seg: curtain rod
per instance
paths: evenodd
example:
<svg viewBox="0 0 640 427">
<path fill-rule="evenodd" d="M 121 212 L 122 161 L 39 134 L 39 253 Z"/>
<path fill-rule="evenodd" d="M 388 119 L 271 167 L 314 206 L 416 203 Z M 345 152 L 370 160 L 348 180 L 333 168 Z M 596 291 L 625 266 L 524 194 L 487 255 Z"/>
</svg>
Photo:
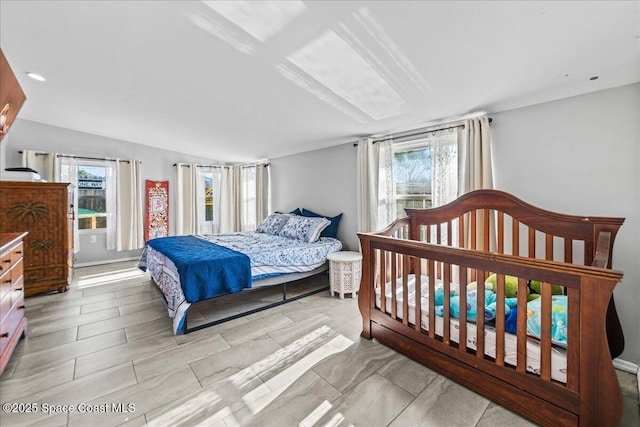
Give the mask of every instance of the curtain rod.
<svg viewBox="0 0 640 427">
<path fill-rule="evenodd" d="M 202 167 L 221 168 L 229 168 L 233 166 L 230 166 L 210 165 L 199 165 L 197 164 L 194 166 L 198 167 Z M 270 163 L 265 163 L 267 164 L 247 165 L 243 165 L 242 168 L 246 168 L 260 166 L 265 166 L 270 167 Z M 180 164 L 181 167 L 191 167 L 191 164 Z M 174 162 L 173 167 L 178 166 L 178 164 Z"/>
<path fill-rule="evenodd" d="M 431 129 L 427 128 L 417 132 L 411 134 L 401 135 L 396 136 L 396 138 L 404 138 L 423 135 L 433 132 L 437 132 L 445 130 L 460 128 L 464 128 L 465 127 L 464 123 L 459 125 L 451 126 L 441 128 L 437 128 Z M 379 138 L 373 138 L 373 143 L 384 141 L 390 139 L 394 138 L 393 134 L 388 136 Z M 352 145 L 356 148 L 358 145 L 358 141 Z M 490 124 L 494 119 L 490 118 L 488 120 Z"/>
<path fill-rule="evenodd" d="M 403 135 L 401 134 L 396 136 L 395 138 L 405 138 L 433 133 L 445 130 L 449 130 L 459 128 L 463 128 L 464 130 L 465 124 L 461 124 L 459 125 L 449 126 L 447 127 L 430 129 L 428 128 L 418 131 L 414 133 Z M 376 139 L 375 138 L 373 142 L 375 143 L 383 141 L 394 138 L 393 134 L 388 136 Z M 493 122 L 492 118 L 488 118 L 489 123 Z"/>
<path fill-rule="evenodd" d="M 70 158 L 84 160 L 108 161 L 113 162 L 121 161 L 122 162 L 130 163 L 131 161 L 122 159 L 104 158 L 91 157 L 59 154 L 56 155 L 57 158 Z M 37 156 L 49 156 L 51 153 L 41 152 L 35 152 L 34 155 Z M 23 155 L 23 150 L 19 150 L 18 153 Z"/>
<path fill-rule="evenodd" d="M 89 157 L 81 156 L 69 155 L 59 154 L 55 157 L 62 158 L 70 158 L 84 160 L 106 161 L 115 162 L 121 161 L 122 162 L 130 163 L 130 161 L 128 160 L 117 159 L 109 158 L 105 158 Z"/>
<path fill-rule="evenodd" d="M 204 167 L 219 168 L 223 168 L 226 166 L 214 165 L 204 165 L 196 164 L 195 167 Z M 193 165 L 189 164 L 180 164 L 181 167 L 190 167 Z M 173 167 L 178 166 L 177 162 L 172 165 L 175 166 Z"/>
</svg>

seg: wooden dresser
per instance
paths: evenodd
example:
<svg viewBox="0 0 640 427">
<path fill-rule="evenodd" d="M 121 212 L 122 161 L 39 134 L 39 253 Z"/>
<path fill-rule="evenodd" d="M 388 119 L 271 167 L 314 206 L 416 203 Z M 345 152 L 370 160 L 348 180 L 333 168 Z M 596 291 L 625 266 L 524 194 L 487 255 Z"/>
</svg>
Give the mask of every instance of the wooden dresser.
<svg viewBox="0 0 640 427">
<path fill-rule="evenodd" d="M 24 270 L 25 296 L 56 290 L 62 292 L 67 290 L 71 277 L 71 271 L 73 260 L 73 196 L 68 183 L 49 183 L 0 181 L 0 200 L 2 204 L 0 211 L 0 232 L 13 232 L 25 229 L 29 234 L 25 237 Z"/>
<path fill-rule="evenodd" d="M 24 315 L 24 302 L 23 257 L 24 247 L 23 240 L 27 233 L 0 233 L 0 375 L 3 371 L 20 338 L 26 335 L 26 329 L 27 321 Z"/>
</svg>

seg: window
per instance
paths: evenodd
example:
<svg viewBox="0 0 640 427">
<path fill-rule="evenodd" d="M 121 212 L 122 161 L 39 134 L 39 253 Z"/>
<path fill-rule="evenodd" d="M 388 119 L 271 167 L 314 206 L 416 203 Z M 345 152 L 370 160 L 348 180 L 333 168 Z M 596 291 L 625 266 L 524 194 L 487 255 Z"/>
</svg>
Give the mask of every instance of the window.
<svg viewBox="0 0 640 427">
<path fill-rule="evenodd" d="M 74 196 L 75 215 L 74 228 L 74 251 L 81 251 L 79 233 L 94 233 L 99 232 L 106 233 L 106 249 L 115 249 L 116 231 L 116 180 L 115 163 L 110 161 L 92 160 L 82 160 L 67 156 L 60 156 L 60 181 L 72 183 L 75 187 Z"/>
<path fill-rule="evenodd" d="M 102 166 L 78 165 L 77 177 L 78 181 L 77 183 L 78 201 L 77 207 L 78 229 L 107 229 L 107 208 L 106 185 L 106 168 Z"/>
<path fill-rule="evenodd" d="M 426 208 L 443 205 L 457 198 L 458 184 L 458 161 L 457 132 L 437 132 L 424 138 L 415 140 L 396 143 L 393 147 L 393 172 L 396 212 L 396 218 L 404 216 L 404 208 Z"/>
<path fill-rule="evenodd" d="M 394 183 L 395 189 L 396 214 L 398 218 L 404 214 L 404 208 L 426 208 L 431 207 L 431 180 L 432 176 L 431 153 L 431 148 L 423 145 L 421 148 L 407 148 L 394 151 L 393 158 Z"/>
<path fill-rule="evenodd" d="M 219 232 L 219 207 L 217 204 L 219 200 L 220 182 L 220 169 L 201 166 L 197 167 L 198 177 L 198 184 L 195 190 L 197 193 L 197 204 L 196 208 L 197 212 L 197 233 L 214 233 Z"/>
<path fill-rule="evenodd" d="M 205 221 L 209 222 L 214 220 L 214 199 L 213 176 L 213 172 L 205 172 L 204 175 L 204 193 L 205 215 Z"/>
<path fill-rule="evenodd" d="M 257 227 L 257 205 L 256 182 L 256 166 L 243 166 L 241 173 L 241 194 L 240 207 L 241 215 L 240 217 L 241 231 L 254 231 Z"/>
</svg>

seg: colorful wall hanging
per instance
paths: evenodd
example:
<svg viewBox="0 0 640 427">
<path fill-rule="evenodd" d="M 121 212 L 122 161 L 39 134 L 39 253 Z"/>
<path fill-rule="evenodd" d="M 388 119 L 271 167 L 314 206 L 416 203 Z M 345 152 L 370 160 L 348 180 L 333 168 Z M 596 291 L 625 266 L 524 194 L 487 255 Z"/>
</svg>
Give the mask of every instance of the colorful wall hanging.
<svg viewBox="0 0 640 427">
<path fill-rule="evenodd" d="M 145 241 L 159 237 L 163 237 L 168 236 L 169 230 L 169 224 L 168 220 L 169 216 L 169 181 L 161 181 L 145 180 L 146 206 L 146 230 Z"/>
</svg>

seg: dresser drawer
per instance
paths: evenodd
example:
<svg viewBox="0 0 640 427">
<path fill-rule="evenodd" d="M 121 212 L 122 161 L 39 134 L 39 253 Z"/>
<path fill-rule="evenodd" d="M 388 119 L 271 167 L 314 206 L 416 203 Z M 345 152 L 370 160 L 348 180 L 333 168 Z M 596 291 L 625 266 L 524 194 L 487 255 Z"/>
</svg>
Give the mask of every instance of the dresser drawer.
<svg viewBox="0 0 640 427">
<path fill-rule="evenodd" d="M 6 273 L 0 276 L 0 298 L 4 297 L 4 295 L 5 295 L 10 291 L 12 284 L 11 272 L 7 271 Z"/>
<path fill-rule="evenodd" d="M 24 317 L 24 298 L 21 293 L 15 304 L 12 308 L 10 307 L 8 312 L 0 322 L 0 353 L 2 353 L 10 341 L 17 332 L 17 328 Z M 3 304 L 5 299 L 11 300 L 10 296 L 5 296 L 0 303 Z M 4 305 L 3 306 L 3 312 L 4 310 Z"/>
<path fill-rule="evenodd" d="M 12 268 L 0 276 L 0 298 L 6 294 L 10 290 L 13 285 L 22 279 L 23 275 L 23 263 L 21 258 L 15 261 L 17 262 L 12 263 Z"/>
<path fill-rule="evenodd" d="M 23 254 L 23 243 L 21 242 L 16 245 L 3 252 L 0 258 L 0 274 L 10 269 L 16 262 L 22 258 Z"/>
<path fill-rule="evenodd" d="M 7 292 L 0 300 L 0 321 L 3 322 L 7 316 L 12 306 L 12 301 L 11 294 Z"/>
<path fill-rule="evenodd" d="M 15 306 L 18 301 L 19 300 L 23 301 L 19 304 L 24 306 L 24 283 L 23 278 L 21 275 L 17 280 L 13 282 L 12 288 L 10 292 L 11 302 L 11 306 Z"/>
<path fill-rule="evenodd" d="M 12 307 L 16 307 L 17 305 L 22 306 L 24 305 L 24 289 L 23 278 L 21 275 L 9 286 L 9 290 L 0 298 L 0 320 L 4 322 L 5 319 L 10 312 Z"/>
</svg>

